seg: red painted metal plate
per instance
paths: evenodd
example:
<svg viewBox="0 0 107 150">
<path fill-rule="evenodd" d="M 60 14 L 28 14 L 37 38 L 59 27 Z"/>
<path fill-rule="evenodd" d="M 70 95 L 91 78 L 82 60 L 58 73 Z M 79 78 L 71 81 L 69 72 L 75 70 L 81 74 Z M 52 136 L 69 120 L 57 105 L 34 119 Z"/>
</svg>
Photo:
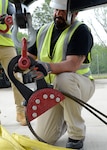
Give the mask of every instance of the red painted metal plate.
<svg viewBox="0 0 107 150">
<path fill-rule="evenodd" d="M 55 89 L 47 88 L 39 90 L 32 94 L 28 102 L 26 111 L 28 120 L 31 121 L 35 119 L 42 114 L 57 104 L 63 100 L 64 100 L 65 97 L 64 96 L 62 93 Z"/>
</svg>

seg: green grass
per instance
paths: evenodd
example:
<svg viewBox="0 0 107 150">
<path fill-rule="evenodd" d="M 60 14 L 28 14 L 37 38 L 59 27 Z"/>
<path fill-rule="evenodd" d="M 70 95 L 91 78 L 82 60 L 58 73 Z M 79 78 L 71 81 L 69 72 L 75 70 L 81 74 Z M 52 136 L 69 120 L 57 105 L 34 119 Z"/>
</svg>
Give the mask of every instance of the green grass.
<svg viewBox="0 0 107 150">
<path fill-rule="evenodd" d="M 107 74 L 94 74 L 92 75 L 94 79 L 107 79 Z"/>
</svg>

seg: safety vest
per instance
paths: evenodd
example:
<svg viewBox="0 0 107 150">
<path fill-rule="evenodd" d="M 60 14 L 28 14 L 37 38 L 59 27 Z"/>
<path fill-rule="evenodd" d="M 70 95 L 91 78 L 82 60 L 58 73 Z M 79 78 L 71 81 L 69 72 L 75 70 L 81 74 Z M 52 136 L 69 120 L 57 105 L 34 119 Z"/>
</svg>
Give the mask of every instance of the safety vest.
<svg viewBox="0 0 107 150">
<path fill-rule="evenodd" d="M 47 25 L 43 25 L 45 26 L 41 27 L 37 35 L 37 39 L 36 39 L 38 54 L 38 60 L 45 62 L 56 63 L 60 62 L 66 59 L 66 52 L 68 44 L 71 38 L 75 31 L 75 30 L 83 23 L 76 20 L 73 25 L 67 28 L 62 32 L 55 45 L 53 51 L 53 57 L 51 58 L 49 57 L 50 53 L 51 39 L 53 28 L 54 27 L 54 23 L 49 24 Z M 84 62 L 76 73 L 89 77 L 91 79 L 93 79 L 91 75 L 91 72 L 89 67 L 90 65 L 90 63 L 86 63 L 84 65 Z M 51 84 L 52 83 L 55 77 L 54 73 L 49 75 L 45 77 L 47 78 L 45 78 L 48 83 L 50 83 L 51 80 Z M 91 61 L 90 53 L 89 52 L 88 57 L 89 62 Z"/>
<path fill-rule="evenodd" d="M 0 31 L 0 46 L 14 46 L 14 43 L 11 37 L 11 32 L 9 29 L 9 31 L 5 33 L 1 33 Z M 0 0 L 0 16 L 5 15 L 3 14 L 7 14 L 8 2 L 8 0 Z M 6 25 L 7 24 L 0 24 L 0 30 L 5 30 L 7 28 Z"/>
</svg>

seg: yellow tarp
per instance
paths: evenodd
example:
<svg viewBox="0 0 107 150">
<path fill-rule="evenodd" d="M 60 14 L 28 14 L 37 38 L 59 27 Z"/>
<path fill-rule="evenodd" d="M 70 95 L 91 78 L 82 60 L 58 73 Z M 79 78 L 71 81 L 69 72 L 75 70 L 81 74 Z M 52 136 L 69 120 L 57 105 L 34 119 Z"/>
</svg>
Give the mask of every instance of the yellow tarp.
<svg viewBox="0 0 107 150">
<path fill-rule="evenodd" d="M 55 146 L 50 145 L 36 140 L 31 139 L 28 137 L 21 135 L 15 133 L 11 134 L 2 126 L 0 126 L 0 150 L 4 150 L 2 149 L 9 150 L 69 150 L 66 148 Z M 72 150 L 74 149 L 69 149 Z"/>
</svg>

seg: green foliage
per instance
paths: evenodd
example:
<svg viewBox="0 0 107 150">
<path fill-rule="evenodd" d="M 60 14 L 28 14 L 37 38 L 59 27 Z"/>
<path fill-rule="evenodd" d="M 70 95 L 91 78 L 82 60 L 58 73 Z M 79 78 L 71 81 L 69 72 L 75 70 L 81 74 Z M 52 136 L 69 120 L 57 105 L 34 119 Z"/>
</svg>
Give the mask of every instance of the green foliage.
<svg viewBox="0 0 107 150">
<path fill-rule="evenodd" d="M 45 4 L 46 2 L 49 6 L 50 0 L 45 0 Z"/>
<path fill-rule="evenodd" d="M 103 45 L 99 45 L 97 44 L 93 47 L 92 52 L 92 59 L 91 68 L 92 74 L 100 74 L 107 73 L 107 48 L 102 46 Z"/>
<path fill-rule="evenodd" d="M 44 3 L 42 7 L 39 7 L 35 8 L 35 9 L 32 16 L 32 22 L 34 29 L 38 29 L 40 27 L 44 24 L 51 22 L 53 19 L 53 9 L 50 8 L 48 3 L 50 2 L 46 3 L 48 2 Z"/>
</svg>

